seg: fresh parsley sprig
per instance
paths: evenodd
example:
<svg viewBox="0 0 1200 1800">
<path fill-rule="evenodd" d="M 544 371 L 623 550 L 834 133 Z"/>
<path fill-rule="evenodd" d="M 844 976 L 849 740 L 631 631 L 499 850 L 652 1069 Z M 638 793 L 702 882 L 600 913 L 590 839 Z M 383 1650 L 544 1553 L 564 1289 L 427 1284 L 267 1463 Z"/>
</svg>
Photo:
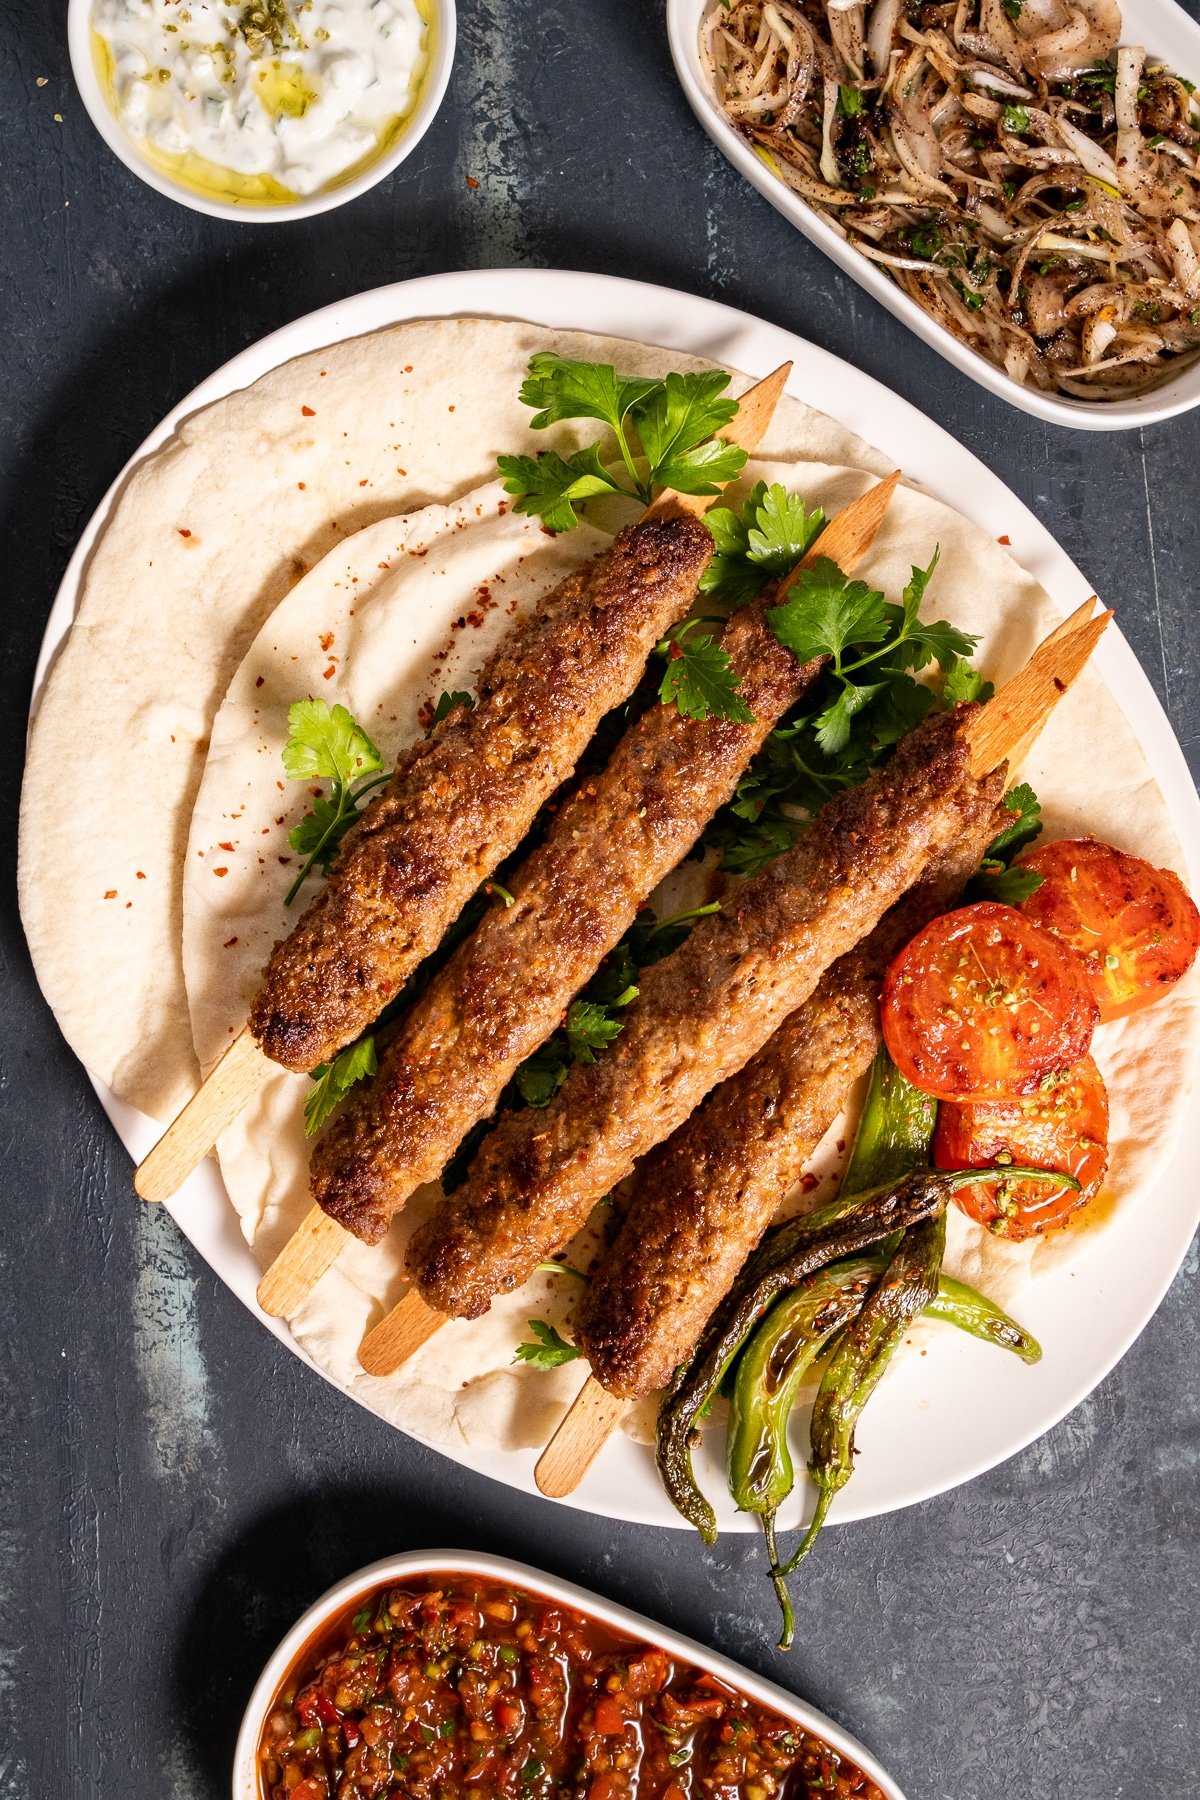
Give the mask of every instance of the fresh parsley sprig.
<svg viewBox="0 0 1200 1800">
<path fill-rule="evenodd" d="M 740 681 L 727 653 L 711 634 L 692 635 L 701 621 L 690 620 L 674 630 L 660 647 L 669 660 L 659 688 L 659 699 L 664 704 L 674 704 L 681 716 L 703 721 L 712 716 L 741 723 L 752 723 L 754 715 L 739 691 Z"/>
<path fill-rule="evenodd" d="M 289 845 L 305 859 L 284 900 L 290 906 L 313 867 L 327 870 L 343 837 L 354 821 L 367 794 L 390 778 L 382 770 L 382 755 L 345 707 L 337 703 L 331 708 L 324 700 L 304 699 L 292 704 L 288 712 L 289 737 L 283 751 L 284 770 L 291 779 L 329 781 L 330 793 L 316 795 L 311 811 L 289 832 Z"/>
<path fill-rule="evenodd" d="M 978 872 L 970 884 L 970 898 L 990 900 L 1010 905 L 1018 905 L 1038 890 L 1045 878 L 1035 871 L 1011 866 L 1019 851 L 1039 836 L 1043 828 L 1040 803 L 1032 787 L 1027 783 L 1019 783 L 1005 797 L 1005 808 L 1014 815 L 1013 821 L 1002 829 L 987 847 Z"/>
<path fill-rule="evenodd" d="M 809 511 L 801 494 L 791 493 L 779 483 L 758 482 L 738 511 L 724 507 L 713 507 L 704 517 L 716 543 L 716 553 L 699 581 L 700 591 L 717 602 L 738 607 L 756 596 L 768 580 L 788 574 L 810 550 L 828 521 L 819 505 Z"/>
<path fill-rule="evenodd" d="M 712 902 L 660 921 L 649 908 L 643 908 L 627 934 L 609 954 L 580 996 L 570 1004 L 563 1027 L 521 1064 L 514 1077 L 514 1092 L 527 1107 L 542 1108 L 551 1102 L 574 1063 L 588 1064 L 619 1035 L 624 1023 L 617 1015 L 638 996 L 637 977 L 640 970 L 663 958 L 682 943 L 696 920 L 720 910 L 720 902 Z"/>
<path fill-rule="evenodd" d="M 802 572 L 781 603 L 767 612 L 768 622 L 777 637 L 802 662 L 829 659 L 809 696 L 770 736 L 740 782 L 733 801 L 717 815 L 700 842 L 719 852 L 724 867 L 737 874 L 753 875 L 793 843 L 816 812 L 838 791 L 863 781 L 892 748 L 936 706 L 989 698 L 992 688 L 968 662 L 976 640 L 944 621 L 923 622 L 919 609 L 937 562 L 936 552 L 926 569 L 914 568 L 900 603 L 889 603 L 881 592 L 846 576 L 828 557 Z M 915 679 L 936 662 L 937 681 Z"/>
<path fill-rule="evenodd" d="M 725 394 L 730 378 L 720 371 L 668 375 L 660 380 L 621 377 L 612 366 L 568 359 L 547 351 L 533 356 L 519 399 L 536 411 L 530 425 L 539 430 L 566 420 L 592 419 L 609 428 L 616 444 L 593 443 L 565 457 L 552 451 L 533 456 L 501 455 L 497 464 L 507 492 L 516 498 L 516 511 L 539 517 L 550 531 L 565 532 L 579 523 L 578 504 L 603 494 L 621 494 L 649 506 L 656 492 L 668 489 L 695 495 L 714 495 L 744 467 L 747 453 L 716 435 L 734 418 L 738 402 Z M 616 452 L 620 467 L 611 467 Z"/>
<path fill-rule="evenodd" d="M 305 1136 L 314 1135 L 344 1099 L 352 1086 L 377 1072 L 377 1059 L 374 1036 L 368 1035 L 357 1040 L 340 1053 L 331 1063 L 322 1063 L 309 1073 L 314 1084 L 306 1097 L 304 1107 Z"/>
<path fill-rule="evenodd" d="M 517 1346 L 513 1361 L 525 1363 L 539 1370 L 549 1370 L 563 1365 L 581 1356 L 580 1349 L 562 1337 L 556 1329 L 545 1320 L 531 1318 L 527 1323 L 535 1341 L 524 1341 Z"/>
<path fill-rule="evenodd" d="M 699 581 L 701 593 L 720 605 L 737 608 L 757 595 L 767 581 L 784 575 L 800 562 L 828 522 L 821 508 L 808 509 L 801 494 L 790 493 L 780 484 L 757 483 L 739 510 L 725 507 L 711 509 L 705 518 L 716 543 L 716 553 Z M 740 682 L 727 653 L 710 633 L 695 634 L 703 621 L 693 618 L 676 628 L 658 648 L 670 659 L 658 692 L 663 704 L 674 704 L 682 716 L 702 721 L 715 717 L 741 723 L 753 723 L 753 713 L 740 692 Z"/>
</svg>

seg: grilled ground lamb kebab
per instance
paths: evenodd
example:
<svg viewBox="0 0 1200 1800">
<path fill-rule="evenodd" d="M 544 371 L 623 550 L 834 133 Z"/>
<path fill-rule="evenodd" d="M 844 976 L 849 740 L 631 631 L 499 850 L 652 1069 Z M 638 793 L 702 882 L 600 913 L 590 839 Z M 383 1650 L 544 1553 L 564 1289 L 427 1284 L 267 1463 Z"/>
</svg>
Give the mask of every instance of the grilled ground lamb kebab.
<svg viewBox="0 0 1200 1800">
<path fill-rule="evenodd" d="M 774 592 L 734 615 L 722 638 L 753 722 L 683 717 L 674 706 L 653 705 L 626 733 L 602 771 L 581 786 L 556 814 L 544 840 L 509 880 L 515 904 L 490 910 L 410 1010 L 368 1087 L 356 1092 L 313 1151 L 312 1191 L 325 1212 L 366 1242 L 376 1242 L 415 1187 L 436 1178 L 470 1127 L 492 1112 L 514 1069 L 552 1034 L 568 1003 L 630 927 L 640 903 L 685 856 L 781 716 L 802 697 L 822 669 L 821 660 L 801 666 L 768 629 L 764 612 L 780 595 Z M 870 545 L 898 477 L 871 488 L 827 527 L 804 562 L 828 556 L 849 570 Z"/>
<path fill-rule="evenodd" d="M 828 971 L 809 1000 L 792 1014 L 758 1055 L 720 1088 L 638 1167 L 622 1229 L 595 1271 L 578 1310 L 575 1335 L 597 1378 L 612 1394 L 631 1399 L 663 1387 L 689 1354 L 806 1161 L 844 1106 L 855 1081 L 867 1070 L 880 1044 L 879 992 L 886 967 L 903 944 L 955 899 L 1008 815 L 996 807 L 991 782 L 962 802 L 962 835 L 921 882 L 890 911 L 866 940 Z"/>
<path fill-rule="evenodd" d="M 678 950 L 646 972 L 622 1034 L 597 1063 L 575 1066 L 549 1108 L 508 1114 L 485 1141 L 464 1184 L 416 1233 L 409 1248 L 408 1271 L 427 1306 L 458 1317 L 479 1317 L 495 1295 L 520 1286 L 543 1256 L 562 1246 L 584 1222 L 593 1204 L 630 1173 L 635 1161 L 677 1128 L 710 1089 L 742 1068 L 814 989 L 826 969 L 857 944 L 958 837 L 979 793 L 998 796 L 1001 776 L 974 778 L 965 728 L 980 709 L 962 705 L 952 714 L 935 714 L 903 741 L 890 762 L 860 787 L 838 794 L 795 846 L 743 887 L 721 915 L 702 921 Z"/>
</svg>

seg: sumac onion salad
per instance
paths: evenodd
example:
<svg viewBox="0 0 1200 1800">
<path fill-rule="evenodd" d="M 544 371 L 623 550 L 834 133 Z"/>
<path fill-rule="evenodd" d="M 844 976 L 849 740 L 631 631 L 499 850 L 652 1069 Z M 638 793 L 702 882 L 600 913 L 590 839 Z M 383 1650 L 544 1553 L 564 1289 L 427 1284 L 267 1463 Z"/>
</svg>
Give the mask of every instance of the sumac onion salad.
<svg viewBox="0 0 1200 1800">
<path fill-rule="evenodd" d="M 288 1673 L 268 1713 L 258 1753 L 262 1800 L 446 1800 L 461 1795 L 511 1796 L 515 1800 L 691 1800 L 692 1795 L 724 1800 L 882 1799 L 878 1787 L 825 1743 L 712 1676 L 546 1597 L 498 1581 L 465 1574 L 439 1574 L 377 1589 L 351 1604 L 304 1648 Z"/>
<path fill-rule="evenodd" d="M 1116 0 L 872 0 L 713 0 L 701 27 L 701 52 L 719 105 L 772 171 L 952 334 L 1025 385 L 1085 399 L 1123 398 L 1154 386 L 1200 351 L 1200 119 L 1191 84 L 1136 46 L 1119 46 L 1122 19 Z"/>
</svg>

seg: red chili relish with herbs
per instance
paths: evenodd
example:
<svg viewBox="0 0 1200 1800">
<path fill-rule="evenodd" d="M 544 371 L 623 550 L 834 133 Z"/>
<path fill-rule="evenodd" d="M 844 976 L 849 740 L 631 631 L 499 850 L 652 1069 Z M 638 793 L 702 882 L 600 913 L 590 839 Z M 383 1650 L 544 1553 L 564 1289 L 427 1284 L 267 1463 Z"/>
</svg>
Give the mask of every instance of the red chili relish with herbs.
<svg viewBox="0 0 1200 1800">
<path fill-rule="evenodd" d="M 347 1610 L 304 1648 L 276 1695 L 258 1748 L 263 1800 L 443 1800 L 472 1795 L 518 1800 L 783 1800 L 883 1800 L 876 1785 L 819 1739 L 701 1670 L 543 1597 L 485 1578 L 446 1575 L 376 1591 Z"/>
</svg>

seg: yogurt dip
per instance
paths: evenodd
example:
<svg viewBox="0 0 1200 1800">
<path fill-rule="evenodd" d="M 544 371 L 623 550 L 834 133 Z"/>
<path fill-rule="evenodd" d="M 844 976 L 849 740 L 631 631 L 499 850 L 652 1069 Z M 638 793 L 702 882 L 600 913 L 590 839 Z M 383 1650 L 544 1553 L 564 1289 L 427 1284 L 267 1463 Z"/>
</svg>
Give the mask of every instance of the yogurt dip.
<svg viewBox="0 0 1200 1800">
<path fill-rule="evenodd" d="M 248 5 L 216 0 L 95 0 L 91 21 L 101 78 L 115 115 L 139 151 L 161 172 L 218 199 L 285 204 L 343 180 L 382 153 L 398 136 L 417 99 L 430 56 L 429 0 L 251 0 Z"/>
</svg>

